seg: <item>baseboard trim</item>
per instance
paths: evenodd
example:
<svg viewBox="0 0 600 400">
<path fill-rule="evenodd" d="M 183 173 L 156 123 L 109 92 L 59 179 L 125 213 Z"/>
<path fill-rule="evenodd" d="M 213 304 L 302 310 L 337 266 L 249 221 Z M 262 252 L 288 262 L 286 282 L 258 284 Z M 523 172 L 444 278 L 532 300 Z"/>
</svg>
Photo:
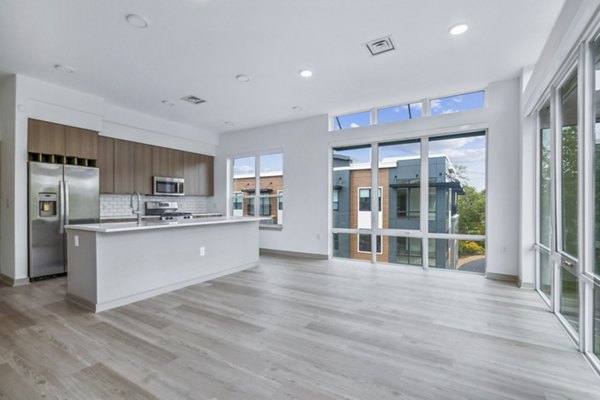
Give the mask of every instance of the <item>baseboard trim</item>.
<svg viewBox="0 0 600 400">
<path fill-rule="evenodd" d="M 511 282 L 517 284 L 518 282 L 518 277 L 514 275 L 495 273 L 488 272 L 487 274 L 486 272 L 486 279 L 494 280 L 498 281 Z"/>
<path fill-rule="evenodd" d="M 517 280 L 517 286 L 522 289 L 531 289 L 531 290 L 535 289 L 535 285 L 533 283 L 527 282 L 523 282 L 519 277 Z"/>
<path fill-rule="evenodd" d="M 297 252 L 280 250 L 269 249 L 265 249 L 261 248 L 259 251 L 260 255 L 288 256 L 293 257 L 297 257 L 313 259 L 318 260 L 328 260 L 329 258 L 327 255 L 312 253 Z"/>
<path fill-rule="evenodd" d="M 29 278 L 23 278 L 15 279 L 8 276 L 4 274 L 0 273 L 0 282 L 2 282 L 8 285 L 13 287 L 26 285 L 30 283 Z"/>
</svg>

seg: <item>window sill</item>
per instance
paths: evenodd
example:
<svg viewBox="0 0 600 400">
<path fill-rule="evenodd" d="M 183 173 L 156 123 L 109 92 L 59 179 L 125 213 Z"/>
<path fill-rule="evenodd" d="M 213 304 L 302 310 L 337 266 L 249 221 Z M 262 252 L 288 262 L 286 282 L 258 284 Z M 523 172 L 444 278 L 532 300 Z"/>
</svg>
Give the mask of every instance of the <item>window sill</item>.
<svg viewBox="0 0 600 400">
<path fill-rule="evenodd" d="M 283 226 L 281 225 L 259 224 L 259 230 L 264 230 L 281 231 L 283 228 Z"/>
</svg>

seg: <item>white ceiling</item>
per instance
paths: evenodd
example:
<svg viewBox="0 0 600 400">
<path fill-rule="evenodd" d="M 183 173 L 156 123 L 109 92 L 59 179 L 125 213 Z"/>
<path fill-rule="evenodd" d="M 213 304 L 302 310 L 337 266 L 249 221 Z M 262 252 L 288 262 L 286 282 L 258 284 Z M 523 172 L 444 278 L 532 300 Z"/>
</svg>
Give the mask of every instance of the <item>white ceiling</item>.
<svg viewBox="0 0 600 400">
<path fill-rule="evenodd" d="M 535 63 L 565 0 L 179 0 L 0 0 L 0 77 L 7 73 L 19 73 L 63 86 L 101 96 L 113 104 L 218 132 L 222 132 L 327 113 L 342 113 L 482 88 L 491 82 L 518 76 L 521 68 Z M 391 34 L 398 50 L 372 58 L 361 43 Z M 142 15 L 151 22 L 147 29 L 134 29 L 124 19 L 130 13 Z M 448 34 L 448 28 L 459 21 L 470 25 L 466 34 L 455 37 Z M 178 100 L 191 93 L 205 99 L 207 103 L 195 106 Z M 75 74 L 60 73 L 52 67 L 56 64 L 67 64 L 77 69 Z M 311 79 L 300 78 L 298 71 L 306 67 L 315 73 Z M 247 74 L 252 80 L 242 84 L 234 78 L 238 74 Z M 163 98 L 177 103 L 172 107 L 161 104 Z M 292 106 L 302 106 L 302 111 L 292 111 Z M 226 126 L 224 121 L 231 121 L 236 125 Z"/>
</svg>

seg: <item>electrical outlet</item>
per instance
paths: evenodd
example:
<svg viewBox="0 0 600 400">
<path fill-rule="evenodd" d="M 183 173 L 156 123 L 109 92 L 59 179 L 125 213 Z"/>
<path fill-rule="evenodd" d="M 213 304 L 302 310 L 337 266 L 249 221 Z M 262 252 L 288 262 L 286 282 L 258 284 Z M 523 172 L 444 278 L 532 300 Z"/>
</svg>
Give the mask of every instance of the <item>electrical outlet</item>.
<svg viewBox="0 0 600 400">
<path fill-rule="evenodd" d="M 201 247 L 200 248 L 200 256 L 205 256 L 205 247 L 203 246 Z"/>
<path fill-rule="evenodd" d="M 76 235 L 74 237 L 74 245 L 75 247 L 79 247 L 79 237 L 80 236 Z"/>
</svg>

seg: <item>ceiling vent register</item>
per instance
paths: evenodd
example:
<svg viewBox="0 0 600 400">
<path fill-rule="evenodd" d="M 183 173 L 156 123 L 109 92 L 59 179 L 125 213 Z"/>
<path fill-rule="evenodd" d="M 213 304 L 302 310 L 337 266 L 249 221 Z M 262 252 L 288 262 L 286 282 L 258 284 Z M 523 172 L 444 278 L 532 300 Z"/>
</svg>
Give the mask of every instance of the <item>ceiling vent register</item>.
<svg viewBox="0 0 600 400">
<path fill-rule="evenodd" d="M 207 102 L 205 100 L 193 95 L 188 95 L 190 96 L 183 97 L 182 100 L 189 102 L 196 105 Z"/>
<path fill-rule="evenodd" d="M 367 49 L 372 56 L 379 55 L 396 49 L 392 41 L 391 36 L 387 36 L 381 38 L 370 41 L 364 44 Z"/>
</svg>

